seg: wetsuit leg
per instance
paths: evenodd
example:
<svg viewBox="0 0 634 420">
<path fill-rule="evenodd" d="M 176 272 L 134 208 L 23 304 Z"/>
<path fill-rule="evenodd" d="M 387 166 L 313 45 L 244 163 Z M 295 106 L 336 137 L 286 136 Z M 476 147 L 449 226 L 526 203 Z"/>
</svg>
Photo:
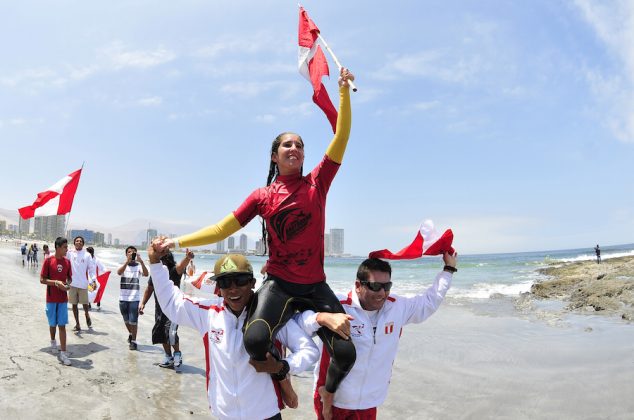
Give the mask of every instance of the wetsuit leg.
<svg viewBox="0 0 634 420">
<path fill-rule="evenodd" d="M 333 393 L 336 391 L 339 385 L 352 368 L 356 359 L 356 350 L 351 340 L 346 340 L 342 338 L 337 334 L 322 326 L 317 333 L 325 346 L 331 358 L 326 377 L 325 386 L 326 391 Z M 317 285 L 311 299 L 315 311 L 320 312 L 345 313 L 344 309 L 337 297 L 326 283 L 323 282 Z"/>
<path fill-rule="evenodd" d="M 244 326 L 244 345 L 247 352 L 252 359 L 262 361 L 266 360 L 266 353 L 270 352 L 274 355 L 278 353 L 274 350 L 273 342 L 278 330 L 282 328 L 295 311 L 292 297 L 286 292 L 273 280 L 267 280 L 256 293 L 250 305 L 247 317 L 247 321 Z"/>
</svg>

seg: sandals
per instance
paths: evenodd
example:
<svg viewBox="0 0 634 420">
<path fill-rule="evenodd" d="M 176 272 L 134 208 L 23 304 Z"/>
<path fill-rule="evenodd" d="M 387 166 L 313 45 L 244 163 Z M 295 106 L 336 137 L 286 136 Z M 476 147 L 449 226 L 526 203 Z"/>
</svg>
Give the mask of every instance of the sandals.
<svg viewBox="0 0 634 420">
<path fill-rule="evenodd" d="M 81 332 L 81 327 L 80 329 L 79 325 L 75 325 L 75 328 L 74 326 L 73 331 L 77 332 Z"/>
</svg>

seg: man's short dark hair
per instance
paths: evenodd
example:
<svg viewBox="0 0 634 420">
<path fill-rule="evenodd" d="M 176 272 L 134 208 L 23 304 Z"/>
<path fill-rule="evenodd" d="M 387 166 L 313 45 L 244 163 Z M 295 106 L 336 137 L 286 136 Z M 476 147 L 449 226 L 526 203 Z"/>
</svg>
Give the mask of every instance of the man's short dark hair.
<svg viewBox="0 0 634 420">
<path fill-rule="evenodd" d="M 362 281 L 367 281 L 369 277 L 369 273 L 372 271 L 384 272 L 389 274 L 391 279 L 391 265 L 386 261 L 376 258 L 370 258 L 363 261 L 358 268 L 357 275 L 357 280 Z"/>
<path fill-rule="evenodd" d="M 55 241 L 55 249 L 62 247 L 63 245 L 68 243 L 67 239 L 63 237 L 57 237 Z"/>
<path fill-rule="evenodd" d="M 125 251 L 126 255 L 128 251 L 128 250 L 132 249 L 133 250 L 136 252 L 138 251 L 136 247 L 134 246 L 128 246 Z"/>
</svg>

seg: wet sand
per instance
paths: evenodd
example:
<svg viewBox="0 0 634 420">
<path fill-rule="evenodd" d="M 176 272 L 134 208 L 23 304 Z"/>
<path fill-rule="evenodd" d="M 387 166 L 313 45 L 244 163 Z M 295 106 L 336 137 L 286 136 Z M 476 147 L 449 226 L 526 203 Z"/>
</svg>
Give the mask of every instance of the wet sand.
<svg viewBox="0 0 634 420">
<path fill-rule="evenodd" d="M 379 410 L 380 419 L 629 419 L 634 408 L 634 325 L 624 322 L 617 316 L 601 316 L 571 312 L 556 304 L 518 306 L 513 298 L 479 300 L 468 304 L 448 301 L 426 323 L 405 327 L 387 401 Z M 4 345 L 0 347 L 0 407 L 3 418 L 21 419 L 70 417 L 100 419 L 189 419 L 210 418 L 205 392 L 204 357 L 201 339 L 191 329 L 179 329 L 184 360 L 183 372 L 179 374 L 156 366 L 162 357 L 161 347 L 151 345 L 150 335 L 153 322 L 153 304 L 149 303 L 139 327 L 139 352 L 128 351 L 127 334 L 118 310 L 118 278 L 115 273 L 105 293 L 101 312 L 91 311 L 95 331 L 69 335 L 68 346 L 73 366 L 63 367 L 48 350 L 48 328 L 44 311 L 45 291 L 35 270 L 22 267 L 17 248 L 0 248 L 0 303 L 3 325 L 0 336 Z M 282 411 L 285 419 L 313 419 L 311 391 L 312 375 L 307 372 L 294 380 L 300 399 L 300 409 Z M 543 312 L 556 314 L 557 322 L 544 322 Z"/>
</svg>

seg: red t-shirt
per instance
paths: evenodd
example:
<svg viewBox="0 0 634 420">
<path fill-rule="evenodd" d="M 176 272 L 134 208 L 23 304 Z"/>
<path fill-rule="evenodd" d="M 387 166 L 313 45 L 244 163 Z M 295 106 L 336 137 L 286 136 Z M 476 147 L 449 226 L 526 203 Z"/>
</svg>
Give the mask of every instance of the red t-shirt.
<svg viewBox="0 0 634 420">
<path fill-rule="evenodd" d="M 43 278 L 53 280 L 58 280 L 66 283 L 67 279 L 71 276 L 71 262 L 66 258 L 57 259 L 54 255 L 45 260 L 42 266 L 41 275 Z M 46 300 L 47 303 L 62 303 L 68 301 L 68 296 L 66 291 L 61 290 L 57 287 L 47 285 Z"/>
<path fill-rule="evenodd" d="M 263 217 L 266 221 L 268 236 L 269 256 L 267 272 L 291 283 L 310 284 L 325 281 L 324 262 L 324 240 L 326 196 L 332 182 L 340 166 L 325 155 L 322 160 L 312 172 L 305 176 L 298 175 L 280 176 L 269 186 L 256 189 L 233 214 L 243 227 L 257 215 Z"/>
</svg>

